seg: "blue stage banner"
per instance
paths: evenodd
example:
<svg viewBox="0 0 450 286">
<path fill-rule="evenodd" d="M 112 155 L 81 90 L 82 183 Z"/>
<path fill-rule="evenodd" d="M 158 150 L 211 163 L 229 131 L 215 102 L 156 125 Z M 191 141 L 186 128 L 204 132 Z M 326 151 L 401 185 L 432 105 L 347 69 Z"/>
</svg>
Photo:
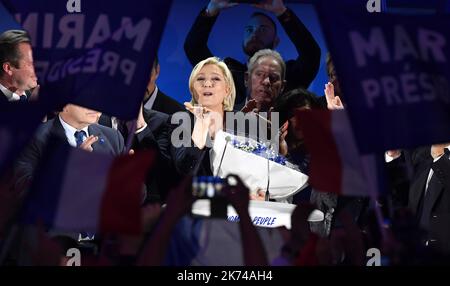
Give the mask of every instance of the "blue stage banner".
<svg viewBox="0 0 450 286">
<path fill-rule="evenodd" d="M 152 63 L 158 47 L 172 1 L 168 0 L 154 0 L 150 1 L 134 0 L 121 1 L 99 0 L 92 1 L 82 0 L 42 0 L 38 1 L 20 0 L 10 0 L 9 3 L 13 10 L 14 17 L 31 36 L 36 70 L 41 87 L 40 98 L 58 106 L 70 102 L 101 111 L 125 120 L 136 118 L 150 75 Z"/>
<path fill-rule="evenodd" d="M 340 5 L 338 1 L 321 1 L 317 6 L 322 26 L 343 93 L 344 101 L 350 117 L 360 151 L 366 153 L 391 149 L 412 147 L 434 143 L 450 141 L 450 28 L 450 17 L 443 15 L 397 15 L 381 13 L 370 13 L 360 9 L 356 11 Z"/>
</svg>

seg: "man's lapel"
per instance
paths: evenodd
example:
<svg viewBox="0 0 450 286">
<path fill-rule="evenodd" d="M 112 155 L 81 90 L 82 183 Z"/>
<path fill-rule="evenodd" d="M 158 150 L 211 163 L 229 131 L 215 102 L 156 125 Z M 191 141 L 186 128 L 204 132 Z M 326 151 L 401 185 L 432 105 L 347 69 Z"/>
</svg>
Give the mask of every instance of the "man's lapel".
<svg viewBox="0 0 450 286">
<path fill-rule="evenodd" d="M 93 149 L 93 152 L 98 152 L 107 153 L 108 150 L 107 145 L 108 143 L 104 135 L 101 131 L 95 124 L 91 124 L 88 128 L 89 134 L 90 135 L 98 136 L 98 140 L 94 143 L 91 145 Z"/>
<path fill-rule="evenodd" d="M 64 129 L 60 121 L 59 116 L 57 116 L 53 119 L 53 124 L 51 128 L 51 132 L 52 136 L 54 136 L 62 140 L 64 140 L 64 142 L 67 142 L 68 138 L 67 137 Z"/>
</svg>

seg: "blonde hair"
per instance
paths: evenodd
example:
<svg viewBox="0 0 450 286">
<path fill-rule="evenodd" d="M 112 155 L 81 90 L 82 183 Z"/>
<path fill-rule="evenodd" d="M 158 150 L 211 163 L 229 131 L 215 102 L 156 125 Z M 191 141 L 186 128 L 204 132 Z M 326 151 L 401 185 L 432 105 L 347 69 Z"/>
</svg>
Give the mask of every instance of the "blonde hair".
<svg viewBox="0 0 450 286">
<path fill-rule="evenodd" d="M 223 61 L 216 57 L 210 57 L 198 63 L 193 69 L 190 76 L 189 81 L 189 88 L 192 98 L 190 104 L 198 104 L 196 97 L 195 99 L 194 84 L 195 78 L 202 68 L 206 65 L 211 65 L 209 64 L 215 65 L 220 68 L 224 75 L 225 82 L 229 89 L 229 94 L 225 98 L 223 103 L 224 111 L 232 111 L 233 109 L 236 96 L 236 91 L 234 81 L 231 73 L 227 66 Z"/>
</svg>

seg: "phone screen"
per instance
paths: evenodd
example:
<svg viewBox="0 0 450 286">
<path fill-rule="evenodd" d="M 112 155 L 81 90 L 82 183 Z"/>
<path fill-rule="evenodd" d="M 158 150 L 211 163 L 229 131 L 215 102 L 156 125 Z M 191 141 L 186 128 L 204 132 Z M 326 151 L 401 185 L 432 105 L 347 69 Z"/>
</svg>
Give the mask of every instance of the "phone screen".
<svg viewBox="0 0 450 286">
<path fill-rule="evenodd" d="M 192 193 L 195 198 L 202 199 L 209 199 L 217 196 L 222 194 L 222 190 L 225 184 L 224 180 L 218 177 L 210 176 L 201 176 L 197 177 L 194 177 L 192 183 Z"/>
</svg>

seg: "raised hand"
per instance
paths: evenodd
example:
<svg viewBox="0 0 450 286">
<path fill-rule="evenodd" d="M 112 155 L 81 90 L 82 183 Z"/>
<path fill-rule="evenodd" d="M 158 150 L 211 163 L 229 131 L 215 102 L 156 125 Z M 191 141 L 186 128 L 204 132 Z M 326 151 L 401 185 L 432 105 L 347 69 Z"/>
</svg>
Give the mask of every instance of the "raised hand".
<svg viewBox="0 0 450 286">
<path fill-rule="evenodd" d="M 224 190 L 225 195 L 230 203 L 235 209 L 238 214 L 241 214 L 241 212 L 248 212 L 249 201 L 250 199 L 249 194 L 249 190 L 238 176 L 230 174 L 226 179 L 228 183 Z"/>
<path fill-rule="evenodd" d="M 227 176 L 228 185 L 224 189 L 225 195 L 238 214 L 240 218 L 239 226 L 241 231 L 242 244 L 244 263 L 245 266 L 263 266 L 267 265 L 267 256 L 264 247 L 257 231 L 253 224 L 248 210 L 249 204 L 249 190 L 238 176 L 234 175 Z"/>
<path fill-rule="evenodd" d="M 208 134 L 208 132 L 213 139 L 217 131 L 222 129 L 223 125 L 223 120 L 222 115 L 212 111 L 205 107 L 195 107 L 188 103 L 184 103 L 186 109 L 195 115 L 196 120 L 194 125 L 194 129 L 192 135 L 192 140 L 199 149 L 203 149 L 205 147 Z"/>
<path fill-rule="evenodd" d="M 196 146 L 200 149 L 204 148 L 206 144 L 206 141 L 210 125 L 211 125 L 211 121 L 209 116 L 207 116 L 206 108 L 204 106 L 202 110 L 199 110 L 196 106 L 195 108 L 189 103 L 185 103 L 185 105 L 186 109 L 193 113 L 195 115 L 196 119 L 194 126 L 194 128 L 192 134 L 192 140 Z"/>
<path fill-rule="evenodd" d="M 241 109 L 241 112 L 246 113 L 253 111 L 256 107 L 257 109 L 257 103 L 255 99 L 250 99 L 252 100 L 247 101 L 246 105 Z"/>
<path fill-rule="evenodd" d="M 253 4 L 254 7 L 262 9 L 275 14 L 277 16 L 278 16 L 284 13 L 286 10 L 287 9 L 285 5 L 284 4 L 283 0 L 264 0 L 266 1 L 261 1 L 261 2 L 257 4 Z"/>
<path fill-rule="evenodd" d="M 38 85 L 34 88 L 33 89 L 31 93 L 31 96 L 29 98 L 30 101 L 37 100 L 39 95 L 40 85 Z"/>
<path fill-rule="evenodd" d="M 288 147 L 287 143 L 285 139 L 288 133 L 289 123 L 289 121 L 287 121 L 281 126 L 280 130 L 279 143 L 279 153 L 284 156 L 286 156 L 288 153 Z"/>
<path fill-rule="evenodd" d="M 93 151 L 92 144 L 98 141 L 98 136 L 92 135 L 91 135 L 78 147 L 80 148 L 87 151 L 91 152 Z"/>
<path fill-rule="evenodd" d="M 338 97 L 340 96 L 335 96 L 334 89 L 334 85 L 330 82 L 328 82 L 325 86 L 324 92 L 326 97 L 327 105 L 328 109 L 331 110 L 344 109 L 344 107 L 340 98 Z"/>
<path fill-rule="evenodd" d="M 136 134 L 138 133 L 137 131 L 141 129 L 144 130 L 143 128 L 147 126 L 143 113 L 143 105 L 142 102 L 136 119 L 134 120 L 130 120 L 125 123 L 128 132 L 133 132 Z M 134 131 L 133 130 L 133 128 L 135 128 Z"/>
<path fill-rule="evenodd" d="M 189 102 L 185 102 L 184 105 L 186 109 L 187 110 L 193 114 L 194 114 L 197 119 L 202 119 L 206 117 L 211 111 L 208 108 L 204 107 L 194 106 Z"/>
<path fill-rule="evenodd" d="M 387 162 L 391 162 L 389 161 L 394 160 L 400 157 L 401 155 L 401 150 L 389 150 L 385 152 L 388 157 Z M 389 159 L 389 157 L 391 158 L 393 159 Z"/>
<path fill-rule="evenodd" d="M 441 144 L 436 144 L 432 145 L 430 153 L 434 160 L 435 159 L 439 157 L 444 154 L 444 148 L 450 145 L 450 143 L 443 143 Z"/>
<path fill-rule="evenodd" d="M 238 3 L 230 3 L 230 0 L 211 0 L 208 5 L 207 8 L 207 12 L 208 16 L 212 17 L 217 15 L 221 10 L 228 8 L 233 7 L 238 5 Z"/>
</svg>

